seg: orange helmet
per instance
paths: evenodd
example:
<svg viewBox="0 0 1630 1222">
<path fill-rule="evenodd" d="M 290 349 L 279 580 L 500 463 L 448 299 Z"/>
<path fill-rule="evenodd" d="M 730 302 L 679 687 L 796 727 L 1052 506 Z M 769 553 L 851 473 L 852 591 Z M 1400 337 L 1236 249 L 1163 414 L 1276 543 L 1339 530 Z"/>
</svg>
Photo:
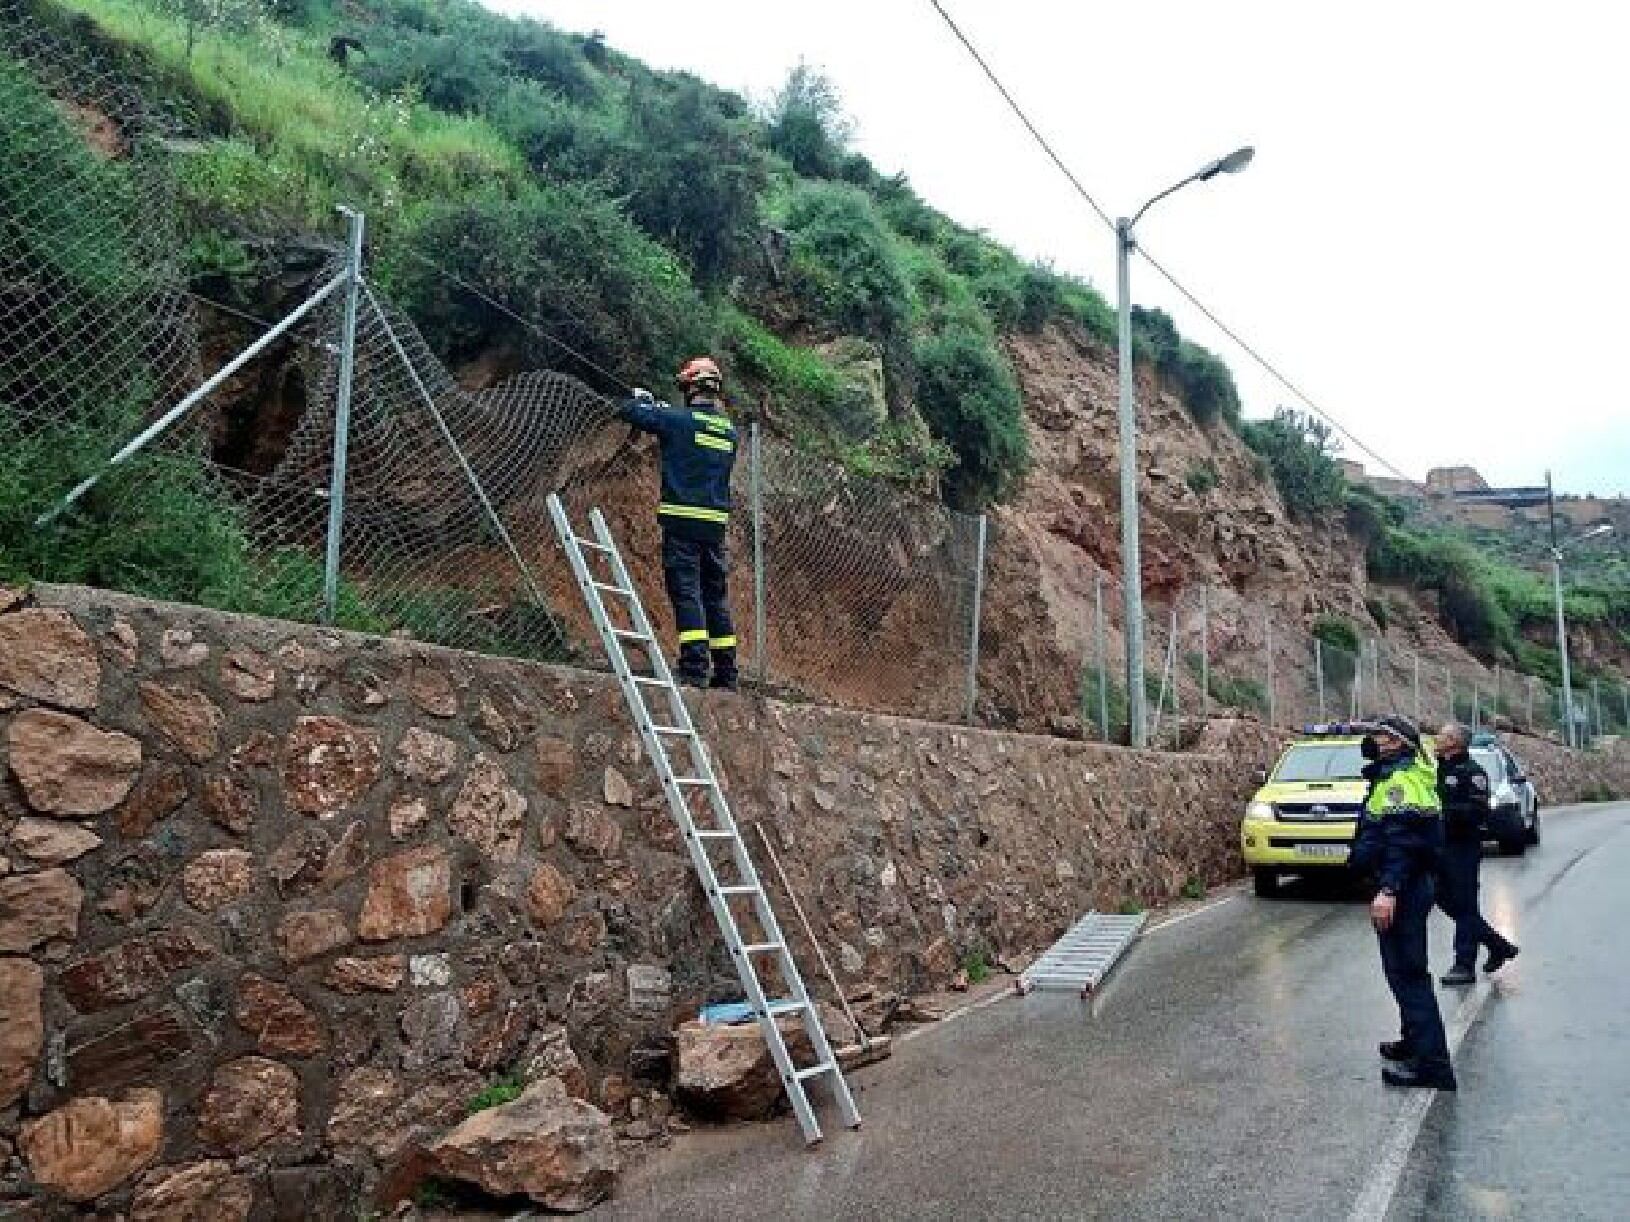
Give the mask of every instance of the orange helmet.
<svg viewBox="0 0 1630 1222">
<path fill-rule="evenodd" d="M 717 391 L 722 389 L 722 374 L 716 362 L 710 356 L 701 356 L 690 359 L 681 369 L 676 376 L 677 384 L 688 393 L 696 389 L 710 389 Z"/>
</svg>

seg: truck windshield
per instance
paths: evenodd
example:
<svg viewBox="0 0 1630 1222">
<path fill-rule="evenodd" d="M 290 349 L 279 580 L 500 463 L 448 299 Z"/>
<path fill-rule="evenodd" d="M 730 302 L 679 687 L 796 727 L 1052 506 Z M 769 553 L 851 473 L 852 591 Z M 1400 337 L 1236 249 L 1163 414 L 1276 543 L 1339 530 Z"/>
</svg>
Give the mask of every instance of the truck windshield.
<svg viewBox="0 0 1630 1222">
<path fill-rule="evenodd" d="M 1272 778 L 1276 782 L 1300 782 L 1341 780 L 1348 781 L 1361 781 L 1361 770 L 1364 762 L 1357 742 L 1300 743 L 1293 745 L 1282 758 Z"/>
</svg>

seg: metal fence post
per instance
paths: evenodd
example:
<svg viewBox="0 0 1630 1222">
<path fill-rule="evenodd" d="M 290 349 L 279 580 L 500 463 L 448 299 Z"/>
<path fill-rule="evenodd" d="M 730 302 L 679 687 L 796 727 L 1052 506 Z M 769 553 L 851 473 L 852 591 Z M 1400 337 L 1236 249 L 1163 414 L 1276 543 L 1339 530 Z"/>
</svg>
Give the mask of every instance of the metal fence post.
<svg viewBox="0 0 1630 1222">
<path fill-rule="evenodd" d="M 766 578 L 764 554 L 762 437 L 760 424 L 754 420 L 749 431 L 749 482 L 750 508 L 753 536 L 754 620 L 754 666 L 758 682 L 762 687 L 767 677 L 767 645 Z"/>
<path fill-rule="evenodd" d="M 336 617 L 344 514 L 352 385 L 355 353 L 355 335 L 362 279 L 361 275 L 365 224 L 364 213 L 342 208 L 348 220 L 347 276 L 336 392 L 333 445 L 325 554 L 322 619 L 325 624 L 332 624 Z"/>
<path fill-rule="evenodd" d="M 1101 572 L 1095 576 L 1095 629 L 1096 677 L 1099 710 L 1098 714 L 1102 740 L 1107 743 L 1110 739 L 1106 666 L 1106 629 L 1103 602 L 1103 578 Z"/>
<path fill-rule="evenodd" d="M 1277 725 L 1276 712 L 1273 645 L 1271 619 L 1265 625 L 1266 674 L 1267 682 L 1266 686 L 1268 722 L 1270 726 Z"/>
<path fill-rule="evenodd" d="M 1630 685 L 1621 680 L 1621 699 L 1624 717 L 1623 722 L 1626 734 L 1630 734 Z"/>
<path fill-rule="evenodd" d="M 1592 696 L 1595 715 L 1595 723 L 1596 735 L 1599 739 L 1604 734 L 1599 685 L 1599 678 L 1592 678 Z"/>
<path fill-rule="evenodd" d="M 1414 715 L 1418 727 L 1422 720 L 1422 702 L 1420 672 L 1420 657 L 1417 653 L 1412 655 L 1413 659 L 1413 677 L 1412 675 Z"/>
<path fill-rule="evenodd" d="M 1202 585 L 1201 590 L 1200 676 L 1201 684 L 1201 714 L 1202 722 L 1209 720 L 1210 710 L 1209 671 L 1209 587 Z"/>
<path fill-rule="evenodd" d="M 1322 642 L 1318 637 L 1313 638 L 1318 714 L 1318 719 L 1321 723 L 1327 720 L 1326 713 L 1326 700 L 1325 683 L 1323 671 Z"/>
<path fill-rule="evenodd" d="M 1496 720 L 1502 711 L 1501 706 L 1503 698 L 1503 680 L 1501 665 L 1496 663 L 1494 669 L 1494 675 L 1495 689 L 1490 720 L 1491 725 L 1497 724 Z"/>
<path fill-rule="evenodd" d="M 1451 721 L 1457 720 L 1457 711 L 1455 706 L 1453 674 L 1451 668 L 1446 664 L 1444 668 L 1448 707 L 1447 719 Z"/>
<path fill-rule="evenodd" d="M 1480 687 L 1478 681 L 1474 678 L 1472 684 L 1471 727 L 1475 733 L 1480 728 Z"/>
<path fill-rule="evenodd" d="M 987 516 L 983 514 L 978 517 L 974 582 L 974 592 L 967 678 L 966 709 L 966 722 L 971 725 L 974 721 L 977 692 L 977 671 L 979 659 L 979 641 L 987 531 Z"/>
<path fill-rule="evenodd" d="M 1525 726 L 1531 732 L 1535 730 L 1534 719 L 1534 680 L 1532 676 L 1528 676 L 1526 686 Z"/>
</svg>

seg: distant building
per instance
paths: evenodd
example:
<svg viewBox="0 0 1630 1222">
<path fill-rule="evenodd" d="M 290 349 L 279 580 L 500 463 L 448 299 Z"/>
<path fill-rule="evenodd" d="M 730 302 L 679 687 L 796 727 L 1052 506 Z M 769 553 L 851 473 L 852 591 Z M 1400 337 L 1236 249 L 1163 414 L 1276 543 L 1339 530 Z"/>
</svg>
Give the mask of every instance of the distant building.
<svg viewBox="0 0 1630 1222">
<path fill-rule="evenodd" d="M 1476 469 L 1468 466 L 1453 466 L 1429 470 L 1426 479 L 1426 485 L 1429 493 L 1452 496 L 1462 493 L 1488 491 L 1490 486 Z"/>
</svg>

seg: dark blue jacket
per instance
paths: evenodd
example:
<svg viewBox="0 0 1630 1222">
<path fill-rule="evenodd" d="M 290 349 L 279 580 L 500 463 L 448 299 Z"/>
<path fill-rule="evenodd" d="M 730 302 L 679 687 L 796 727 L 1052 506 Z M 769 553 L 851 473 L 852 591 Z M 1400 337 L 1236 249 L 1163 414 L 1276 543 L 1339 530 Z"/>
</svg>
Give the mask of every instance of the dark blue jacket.
<svg viewBox="0 0 1630 1222">
<path fill-rule="evenodd" d="M 1370 785 L 1358 823 L 1348 865 L 1359 874 L 1373 874 L 1380 888 L 1396 894 L 1417 877 L 1434 874 L 1444 841 L 1443 822 L 1433 786 L 1430 808 L 1405 806 L 1397 809 L 1371 810 L 1374 806 L 1386 804 L 1372 802 L 1377 789 L 1396 773 L 1422 767 L 1408 752 L 1396 758 L 1367 764 L 1362 773 Z"/>
<path fill-rule="evenodd" d="M 618 416 L 637 429 L 657 436 L 661 453 L 661 501 L 657 512 L 665 527 L 673 527 L 695 537 L 718 537 L 727 530 L 731 505 L 730 481 L 738 442 L 737 428 L 714 403 L 700 400 L 682 409 L 664 403 L 631 399 L 622 404 Z"/>
</svg>

